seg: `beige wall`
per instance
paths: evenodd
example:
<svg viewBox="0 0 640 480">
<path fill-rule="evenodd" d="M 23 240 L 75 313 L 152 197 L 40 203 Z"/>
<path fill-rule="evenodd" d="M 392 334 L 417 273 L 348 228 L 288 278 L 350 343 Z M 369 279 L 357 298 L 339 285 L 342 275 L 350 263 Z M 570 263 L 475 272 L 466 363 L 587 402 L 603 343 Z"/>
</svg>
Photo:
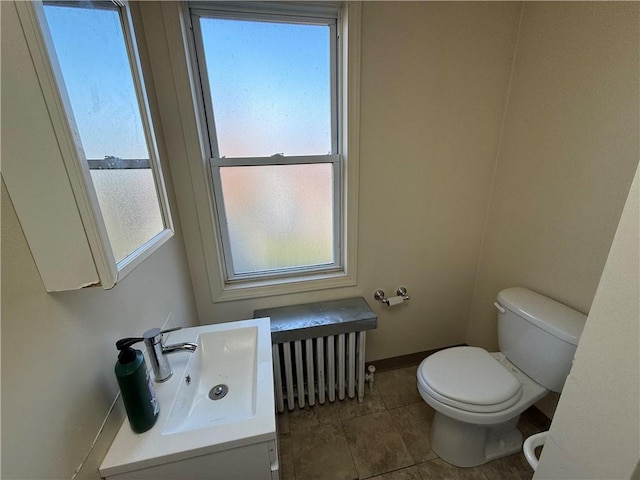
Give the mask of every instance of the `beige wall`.
<svg viewBox="0 0 640 480">
<path fill-rule="evenodd" d="M 640 458 L 640 407 L 638 394 L 640 390 L 640 307 L 639 299 L 640 285 L 640 170 L 636 176 L 611 248 L 576 355 L 573 367 L 567 381 L 541 457 L 535 479 L 630 479 Z"/>
<path fill-rule="evenodd" d="M 497 149 L 521 7 L 519 3 L 402 3 L 364 3 L 362 51 L 360 178 L 359 282 L 366 299 L 378 285 L 393 291 L 397 285 L 406 284 L 412 297 L 409 305 L 399 310 L 378 309 L 380 317 L 378 330 L 370 335 L 371 358 L 383 358 L 465 342 L 467 318 L 480 245 L 483 223 Z"/>
<path fill-rule="evenodd" d="M 181 233 L 177 234 L 111 290 L 96 287 L 50 295 L 45 291 L 5 186 L 2 181 L 1 215 L 2 361 L 2 478 L 30 479 L 41 478 L 70 478 L 87 454 L 119 390 L 113 370 L 117 355 L 114 342 L 121 337 L 141 335 L 146 329 L 163 324 L 172 312 L 175 325 L 196 324 L 195 307 Z M 106 434 L 100 438 L 80 477 L 97 477 L 97 466 L 114 435 L 114 429 L 124 419 L 121 405 L 117 404 L 116 413 L 110 416 Z M 20 35 L 6 38 L 5 22 L 18 22 L 13 4 L 2 1 L 2 69 L 10 69 L 16 59 L 5 46 L 25 41 Z M 40 146 L 53 152 L 57 147 L 52 131 L 25 132 L 18 142 L 48 142 Z M 12 114 L 2 105 L 3 120 Z M 31 94 L 35 101 L 41 93 L 37 88 Z M 13 94 L 2 86 L 2 96 Z M 3 164 L 13 161 L 3 155 Z M 168 177 L 168 189 L 173 188 Z"/>
<path fill-rule="evenodd" d="M 172 163 L 177 198 L 191 273 L 187 271 L 181 232 L 112 290 L 90 289 L 53 295 L 45 293 L 5 189 L 2 194 L 2 470 L 3 478 L 69 478 L 88 450 L 118 390 L 112 372 L 115 355 L 113 341 L 162 323 L 172 311 L 177 324 L 193 324 L 196 304 L 201 324 L 247 318 L 257 308 L 363 295 L 379 315 L 379 328 L 369 336 L 368 358 L 377 359 L 464 342 L 495 346 L 495 315 L 490 306 L 499 288 L 517 284 L 532 287 L 585 311 L 589 309 L 637 160 L 637 69 L 629 68 L 637 58 L 637 9 L 630 4 L 526 4 L 511 92 L 477 281 L 474 285 L 495 166 L 521 12 L 521 3 L 367 2 L 363 3 L 358 287 L 215 304 L 209 298 L 203 253 L 194 214 L 194 193 L 180 173 L 185 146 L 178 143 L 171 71 L 166 71 L 166 37 L 158 4 L 146 2 L 143 8 L 156 88 L 166 146 L 165 159 Z M 112 417 L 80 476 L 97 476 L 96 468 L 123 416 L 120 408 Z M 381 287 L 391 293 L 400 283 L 407 286 L 413 300 L 391 310 L 372 301 L 372 291 Z M 173 211 L 177 214 L 172 181 L 167 178 Z M 24 140 L 39 141 L 38 134 Z"/>
<path fill-rule="evenodd" d="M 639 30 L 638 2 L 527 2 L 524 9 L 504 130 L 474 293 L 467 339 L 468 343 L 493 348 L 497 347 L 495 311 L 492 305 L 498 290 L 515 285 L 529 287 L 588 314 L 639 157 L 638 139 L 639 123 L 638 101 L 640 97 L 638 60 Z"/>
<path fill-rule="evenodd" d="M 357 287 L 213 304 L 210 297 L 202 243 L 197 222 L 198 193 L 189 180 L 186 159 L 190 149 L 186 138 L 175 138 L 182 127 L 176 115 L 178 101 L 168 61 L 167 42 L 179 42 L 177 38 L 167 39 L 157 5 L 145 3 L 143 8 L 160 104 L 166 113 L 162 123 L 173 163 L 175 180 L 200 321 L 208 323 L 251 317 L 254 309 L 363 295 L 379 316 L 379 327 L 368 336 L 367 355 L 369 361 L 464 342 L 474 277 L 497 148 L 519 18 L 520 3 L 364 2 L 362 16 L 361 118 L 359 200 L 358 283 Z M 372 300 L 373 291 L 381 287 L 391 296 L 399 285 L 407 286 L 412 301 L 391 310 Z"/>
</svg>

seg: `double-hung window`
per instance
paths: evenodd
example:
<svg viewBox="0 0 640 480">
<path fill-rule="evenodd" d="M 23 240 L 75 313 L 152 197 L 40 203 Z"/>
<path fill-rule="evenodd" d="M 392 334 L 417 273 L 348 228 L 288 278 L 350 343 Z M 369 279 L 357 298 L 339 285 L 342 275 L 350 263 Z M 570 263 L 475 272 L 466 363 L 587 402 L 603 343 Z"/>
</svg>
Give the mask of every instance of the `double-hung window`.
<svg viewBox="0 0 640 480">
<path fill-rule="evenodd" d="M 334 5 L 279 3 L 225 3 L 191 2 L 189 6 L 195 49 L 194 61 L 199 77 L 202 124 L 207 134 L 207 147 L 225 282 L 229 285 L 260 281 L 295 281 L 297 277 L 345 271 L 345 202 L 343 121 L 340 31 L 341 9 Z"/>
</svg>

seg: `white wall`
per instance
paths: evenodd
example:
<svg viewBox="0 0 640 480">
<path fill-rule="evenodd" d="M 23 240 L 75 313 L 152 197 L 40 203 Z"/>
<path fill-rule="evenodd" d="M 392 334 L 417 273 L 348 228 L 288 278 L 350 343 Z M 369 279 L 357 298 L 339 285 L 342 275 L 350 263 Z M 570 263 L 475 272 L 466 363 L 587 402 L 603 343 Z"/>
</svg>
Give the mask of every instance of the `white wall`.
<svg viewBox="0 0 640 480">
<path fill-rule="evenodd" d="M 141 335 L 146 329 L 162 325 L 172 312 L 175 326 L 197 324 L 194 300 L 180 231 L 110 291 L 98 287 L 48 295 L 45 291 L 5 186 L 2 181 L 1 215 L 2 349 L 2 478 L 23 479 L 48 478 L 70 478 L 88 453 L 118 391 L 113 369 L 117 355 L 114 342 L 121 337 Z M 9 69 L 17 59 L 9 46 L 25 42 L 19 30 L 10 39 L 6 21 L 19 25 L 13 2 L 2 2 L 2 70 Z M 119 403 L 107 426 L 107 434 L 101 436 L 80 477 L 98 477 L 97 467 L 124 415 Z M 34 125 L 44 121 L 46 127 L 39 131 L 23 132 L 17 142 L 44 142 L 40 148 L 54 152 L 58 148 L 45 111 Z M 25 82 L 22 88 L 32 85 L 36 87 L 30 94 L 36 105 L 42 95 L 36 83 Z M 2 103 L 3 125 L 11 114 Z M 13 95 L 2 83 L 2 96 Z M 1 153 L 4 165 L 14 160 Z M 178 213 L 172 197 L 173 212 Z M 169 176 L 168 189 L 173 188 Z"/>
<path fill-rule="evenodd" d="M 524 8 L 505 123 L 474 293 L 467 338 L 468 344 L 497 348 L 496 315 L 492 304 L 499 290 L 511 286 L 524 286 L 554 298 L 585 313 L 589 311 L 639 157 L 638 141 L 640 84 L 638 58 L 640 16 L 638 2 L 527 2 Z"/>
<path fill-rule="evenodd" d="M 165 25 L 173 20 L 154 3 L 144 3 L 145 22 L 167 146 L 172 158 L 174 177 L 200 321 L 207 324 L 252 316 L 254 309 L 363 295 L 379 316 L 379 328 L 368 336 L 367 358 L 373 360 L 464 342 L 469 306 L 503 114 L 521 6 L 516 3 L 364 2 L 362 16 L 360 175 L 359 180 L 358 283 L 357 287 L 222 303 L 212 303 L 196 211 L 208 205 L 189 179 L 188 155 L 194 151 L 199 154 L 193 118 L 177 118 L 179 97 L 190 99 L 185 80 L 171 72 L 167 45 L 180 41 L 179 35 L 166 34 Z M 407 287 L 412 300 L 392 310 L 372 300 L 373 290 L 383 287 L 390 296 L 400 284 Z M 181 122 L 188 124 L 188 136 L 176 135 L 182 128 Z"/>
<path fill-rule="evenodd" d="M 562 395 L 534 479 L 630 479 L 640 458 L 640 252 L 640 170 L 636 176 L 625 207 L 576 354 L 573 366 Z"/>
</svg>

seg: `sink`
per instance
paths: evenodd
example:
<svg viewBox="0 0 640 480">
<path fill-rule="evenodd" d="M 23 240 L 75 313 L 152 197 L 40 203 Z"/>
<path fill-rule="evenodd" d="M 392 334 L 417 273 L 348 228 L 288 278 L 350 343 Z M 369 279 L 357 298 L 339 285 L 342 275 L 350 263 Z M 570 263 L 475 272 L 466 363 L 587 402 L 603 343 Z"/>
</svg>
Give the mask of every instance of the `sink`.
<svg viewBox="0 0 640 480">
<path fill-rule="evenodd" d="M 195 352 L 191 354 L 163 429 L 163 434 L 170 434 L 206 428 L 213 424 L 229 423 L 253 417 L 256 412 L 256 386 L 258 330 L 256 326 L 235 329 L 230 331 L 202 333 L 198 335 L 196 342 L 198 346 Z"/>
<path fill-rule="evenodd" d="M 268 466 L 273 460 L 273 468 L 277 468 L 275 411 L 270 323 L 269 317 L 186 328 L 171 332 L 166 339 L 166 344 L 192 342 L 198 345 L 195 352 L 180 351 L 170 354 L 168 358 L 173 374 L 167 381 L 153 384 L 160 407 L 159 419 L 150 430 L 140 434 L 134 433 L 125 418 L 99 469 L 101 476 L 108 479 L 139 478 L 228 478 L 212 476 L 210 462 L 216 463 L 235 456 L 251 460 L 233 461 L 233 465 L 249 468 L 258 464 Z M 261 473 L 253 476 L 243 474 L 232 478 L 269 478 L 271 474 Z M 205 472 L 202 477 L 194 474 L 193 465 L 199 465 Z M 220 395 L 209 394 L 217 386 L 224 386 Z"/>
</svg>

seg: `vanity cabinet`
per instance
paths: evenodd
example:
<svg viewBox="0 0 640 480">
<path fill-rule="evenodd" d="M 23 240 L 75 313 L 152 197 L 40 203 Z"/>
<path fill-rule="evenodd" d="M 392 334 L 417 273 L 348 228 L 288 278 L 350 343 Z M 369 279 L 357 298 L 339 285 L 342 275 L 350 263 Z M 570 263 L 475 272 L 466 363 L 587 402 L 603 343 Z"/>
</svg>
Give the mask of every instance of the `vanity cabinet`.
<svg viewBox="0 0 640 480">
<path fill-rule="evenodd" d="M 177 461 L 105 477 L 108 480 L 145 479 L 155 480 L 168 479 L 183 479 L 232 480 L 280 480 L 279 472 L 277 439 L 267 441 Z"/>
<path fill-rule="evenodd" d="M 225 480 L 270 480 L 279 478 L 279 472 L 270 324 L 269 318 L 259 318 L 186 328 L 170 333 L 169 343 L 176 344 L 185 342 L 196 344 L 196 349 L 192 353 L 178 352 L 171 355 L 172 377 L 155 385 L 156 397 L 161 409 L 156 424 L 146 432 L 139 434 L 134 433 L 128 421 L 124 421 L 99 469 L 101 476 L 109 480 L 124 479 L 202 479 Z M 212 398 L 215 386 L 227 386 L 227 394 L 218 398 Z"/>
</svg>

